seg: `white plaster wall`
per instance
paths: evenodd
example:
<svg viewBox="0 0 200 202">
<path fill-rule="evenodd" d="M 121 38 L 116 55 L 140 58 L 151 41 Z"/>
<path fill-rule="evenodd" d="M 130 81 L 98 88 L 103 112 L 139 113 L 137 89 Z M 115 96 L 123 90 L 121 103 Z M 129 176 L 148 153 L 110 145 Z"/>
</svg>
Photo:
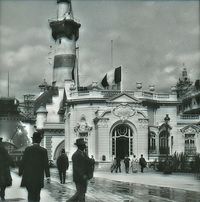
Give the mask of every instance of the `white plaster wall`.
<svg viewBox="0 0 200 202">
<path fill-rule="evenodd" d="M 97 106 L 89 105 L 90 104 L 86 105 L 79 105 L 72 107 L 69 108 L 70 115 L 67 121 L 66 119 L 66 127 L 67 131 L 65 131 L 66 133 L 66 144 L 65 142 L 66 147 L 69 152 L 70 159 L 73 153 L 76 149 L 76 145 L 75 147 L 74 144 L 77 138 L 78 138 L 74 131 L 74 127 L 79 123 L 82 115 L 85 115 L 87 124 L 90 126 L 94 127 L 88 137 L 88 149 L 89 153 L 88 154 L 89 156 L 94 155 L 95 157 L 95 135 L 94 124 L 93 120 L 95 117 L 95 111 L 97 110 Z"/>
<path fill-rule="evenodd" d="M 59 92 L 58 96 L 53 96 L 52 101 L 52 103 L 51 104 L 47 104 L 46 107 L 47 112 L 48 110 L 47 118 L 47 122 L 59 122 L 59 116 L 58 111 L 60 106 L 61 100 L 62 102 L 64 92 L 64 88 L 59 88 Z"/>
<path fill-rule="evenodd" d="M 46 122 L 47 118 L 47 114 L 45 113 L 37 113 L 36 120 L 36 125 L 37 129 L 43 129 L 44 127 L 44 123 Z"/>
</svg>

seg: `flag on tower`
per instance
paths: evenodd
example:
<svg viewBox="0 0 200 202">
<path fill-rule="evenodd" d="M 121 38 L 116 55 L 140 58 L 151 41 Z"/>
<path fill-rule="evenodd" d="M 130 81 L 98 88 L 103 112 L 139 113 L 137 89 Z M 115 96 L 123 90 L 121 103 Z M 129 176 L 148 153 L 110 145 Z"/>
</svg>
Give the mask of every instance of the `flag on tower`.
<svg viewBox="0 0 200 202">
<path fill-rule="evenodd" d="M 105 87 L 111 86 L 117 84 L 121 82 L 121 67 L 122 66 L 118 67 L 112 70 L 107 73 L 106 74 L 102 80 L 101 83 L 102 86 Z"/>
</svg>

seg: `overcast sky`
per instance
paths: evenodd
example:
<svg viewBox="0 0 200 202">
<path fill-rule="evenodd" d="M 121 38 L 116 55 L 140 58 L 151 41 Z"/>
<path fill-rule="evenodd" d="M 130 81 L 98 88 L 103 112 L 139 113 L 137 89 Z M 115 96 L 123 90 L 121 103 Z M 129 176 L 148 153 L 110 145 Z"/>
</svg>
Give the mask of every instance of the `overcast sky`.
<svg viewBox="0 0 200 202">
<path fill-rule="evenodd" d="M 113 40 L 113 63 L 115 67 L 123 65 L 123 83 L 124 89 L 133 90 L 136 88 L 135 82 L 143 82 L 144 89 L 148 89 L 148 85 L 152 84 L 156 84 L 156 90 L 160 92 L 166 92 L 170 91 L 170 86 L 175 85 L 183 67 L 183 62 L 192 80 L 200 78 L 200 40 L 199 17 L 199 1 L 145 1 L 123 0 L 72 0 L 72 5 L 75 18 L 81 22 L 80 37 L 76 45 L 80 47 L 80 80 L 82 85 L 87 85 L 94 81 L 98 81 L 102 79 L 106 72 L 111 69 L 111 40 Z M 54 42 L 51 36 L 51 31 L 48 24 L 48 19 L 56 17 L 56 11 L 57 7 L 56 0 L 0 0 L 0 96 L 6 96 L 7 92 L 7 72 L 10 71 L 10 94 L 19 98 L 25 93 L 38 93 L 38 86 L 44 78 L 50 83 L 52 82 L 52 66 L 53 60 L 47 58 L 53 58 L 53 54 L 47 55 L 51 51 L 50 46 L 54 47 Z"/>
</svg>

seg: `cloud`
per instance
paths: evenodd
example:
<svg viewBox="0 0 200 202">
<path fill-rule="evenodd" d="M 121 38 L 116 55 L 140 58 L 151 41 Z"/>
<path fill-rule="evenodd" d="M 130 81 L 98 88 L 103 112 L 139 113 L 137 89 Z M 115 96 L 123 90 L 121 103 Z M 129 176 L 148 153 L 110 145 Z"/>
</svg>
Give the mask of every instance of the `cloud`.
<svg viewBox="0 0 200 202">
<path fill-rule="evenodd" d="M 81 85 L 87 85 L 94 81 L 99 81 L 111 68 L 111 40 L 113 40 L 113 66 L 116 67 L 120 65 L 124 66 L 124 76 L 123 85 L 125 89 L 134 90 L 136 82 L 141 81 L 145 89 L 151 84 L 155 84 L 157 91 L 168 91 L 171 85 L 174 85 L 178 79 L 184 62 L 189 74 L 193 80 L 199 75 L 199 12 L 197 8 L 198 2 L 192 1 L 164 1 L 112 1 L 77 1 L 72 2 L 73 9 L 75 18 L 80 19 L 81 24 L 80 33 L 80 37 L 76 44 L 80 47 L 79 60 L 79 68 Z M 12 11 L 8 14 L 3 9 L 0 31 L 0 71 L 5 75 L 3 81 L 6 85 L 6 73 L 9 68 L 11 73 L 13 93 L 21 94 L 27 92 L 37 92 L 37 87 L 44 77 L 50 84 L 52 75 L 52 67 L 49 63 L 48 56 L 49 46 L 54 43 L 51 37 L 51 31 L 48 26 L 47 19 L 51 16 L 56 14 L 56 2 L 48 1 L 50 3 L 36 1 L 32 1 L 28 3 L 19 0 L 17 5 L 17 7 L 15 1 L 4 7 Z M 8 1 L 3 1 L 4 5 Z M 27 20 L 24 16 L 29 16 Z"/>
</svg>

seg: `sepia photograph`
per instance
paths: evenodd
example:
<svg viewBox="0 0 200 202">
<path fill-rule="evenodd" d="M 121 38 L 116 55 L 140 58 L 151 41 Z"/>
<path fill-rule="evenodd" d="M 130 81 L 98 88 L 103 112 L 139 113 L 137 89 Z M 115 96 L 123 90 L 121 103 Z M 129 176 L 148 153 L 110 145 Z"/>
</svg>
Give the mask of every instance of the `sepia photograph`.
<svg viewBox="0 0 200 202">
<path fill-rule="evenodd" d="M 35 202 L 200 202 L 200 0 L 194 0 L 6 0 L 0 0 L 0 201 Z"/>
</svg>

